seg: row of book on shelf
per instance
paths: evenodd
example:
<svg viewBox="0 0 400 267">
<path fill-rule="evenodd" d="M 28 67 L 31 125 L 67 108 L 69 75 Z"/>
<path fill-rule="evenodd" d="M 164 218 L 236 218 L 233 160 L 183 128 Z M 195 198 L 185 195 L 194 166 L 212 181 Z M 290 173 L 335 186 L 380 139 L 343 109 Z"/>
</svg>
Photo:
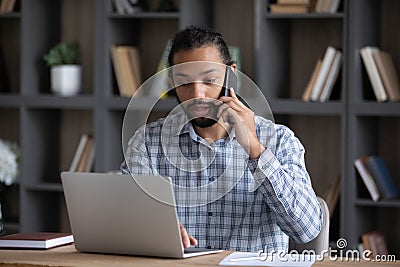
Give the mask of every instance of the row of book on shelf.
<svg viewBox="0 0 400 267">
<path fill-rule="evenodd" d="M 394 199 L 399 198 L 399 191 L 384 160 L 379 156 L 361 156 L 354 161 L 354 165 L 357 171 L 369 193 L 373 201 L 377 201 L 381 199 L 387 200 L 388 199 Z"/>
<path fill-rule="evenodd" d="M 392 57 L 390 53 L 381 50 L 377 47 L 370 46 L 366 46 L 360 49 L 360 55 L 375 96 L 378 102 L 393 101 L 400 101 L 400 85 L 398 73 Z M 329 46 L 326 50 L 322 60 L 318 58 L 308 83 L 303 93 L 302 98 L 305 101 L 312 101 L 325 102 L 329 99 L 335 84 L 338 80 L 342 63 L 342 53 L 339 49 Z"/>
<path fill-rule="evenodd" d="M 326 102 L 330 97 L 334 86 L 338 79 L 342 63 L 342 53 L 339 49 L 329 46 L 326 51 L 322 60 L 318 59 L 316 63 L 313 71 L 309 81 L 303 93 L 302 99 L 305 101 L 311 101 Z"/>
<path fill-rule="evenodd" d="M 69 171 L 74 172 L 90 172 L 93 168 L 95 157 L 95 144 L 94 139 L 91 135 L 85 134 L 81 135 L 81 136 L 75 152 L 74 156 L 70 165 Z"/>
<path fill-rule="evenodd" d="M 361 57 L 367 73 L 368 77 L 376 98 L 378 102 L 393 101 L 400 101 L 400 85 L 397 70 L 394 63 L 393 59 L 390 53 L 381 50 L 377 47 L 373 46 L 366 46 L 360 49 Z"/>
<path fill-rule="evenodd" d="M 270 12 L 273 13 L 311 13 L 309 12 L 318 13 L 337 13 L 341 0 L 277 0 L 277 2 L 269 4 Z"/>
</svg>

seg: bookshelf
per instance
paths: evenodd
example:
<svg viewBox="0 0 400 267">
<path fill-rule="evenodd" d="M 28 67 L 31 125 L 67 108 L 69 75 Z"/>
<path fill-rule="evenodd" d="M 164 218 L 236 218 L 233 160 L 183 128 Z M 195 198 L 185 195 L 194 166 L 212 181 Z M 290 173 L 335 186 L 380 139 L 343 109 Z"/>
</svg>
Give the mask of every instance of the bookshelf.
<svg viewBox="0 0 400 267">
<path fill-rule="evenodd" d="M 6 218 L 5 224 L 7 232 L 24 231 L 58 231 L 64 227 L 68 228 L 68 223 L 64 222 L 66 214 L 59 174 L 61 170 L 67 170 L 81 135 L 85 133 L 92 134 L 95 138 L 97 147 L 95 169 L 100 172 L 118 169 L 123 159 L 121 149 L 121 129 L 124 110 L 130 100 L 119 97 L 109 56 L 109 48 L 111 44 L 119 43 L 143 47 L 142 52 L 146 59 L 143 70 L 145 79 L 153 74 L 166 41 L 180 28 L 193 23 L 208 24 L 209 17 L 197 14 L 185 15 L 181 12 L 147 12 L 136 15 L 119 15 L 113 11 L 111 0 L 94 1 L 86 0 L 77 3 L 65 0 L 21 0 L 19 11 L 7 14 L 0 14 L 0 28 L 1 54 L 4 58 L 9 86 L 0 90 L 0 138 L 18 142 L 21 146 L 21 156 L 19 184 L 14 201 L 21 204 L 14 207 L 16 218 Z M 50 91 L 49 70 L 42 60 L 42 56 L 53 46 L 60 41 L 78 41 L 82 51 L 82 65 L 84 70 L 82 80 L 82 92 L 77 96 L 65 98 L 52 95 Z M 188 13 L 194 4 L 201 11 L 211 2 L 190 0 L 183 3 L 175 1 L 180 10 Z M 160 110 L 169 109 L 175 104 L 168 100 L 160 106 Z M 149 1 L 150 8 L 154 10 L 159 1 Z M 154 100 L 149 98 L 142 101 L 145 104 Z"/>
<path fill-rule="evenodd" d="M 385 1 L 349 1 L 349 19 L 348 26 L 350 34 L 348 42 L 349 46 L 348 65 L 348 77 L 347 81 L 348 87 L 354 90 L 348 90 L 348 98 L 349 98 L 347 118 L 348 122 L 347 136 L 348 140 L 346 172 L 347 180 L 346 195 L 346 202 L 351 204 L 344 211 L 344 216 L 348 219 L 343 221 L 343 234 L 349 237 L 349 243 L 353 245 L 357 243 L 360 234 L 369 230 L 378 229 L 384 233 L 390 252 L 399 256 L 400 252 L 399 231 L 394 227 L 399 221 L 399 212 L 400 200 L 389 200 L 374 202 L 362 194 L 362 187 L 354 169 L 351 164 L 356 158 L 362 155 L 381 155 L 388 167 L 396 183 L 400 186 L 400 168 L 397 160 L 399 156 L 398 149 L 400 144 L 398 140 L 400 120 L 400 103 L 377 103 L 367 76 L 361 59 L 358 55 L 359 49 L 367 45 L 374 45 L 392 54 L 398 70 L 400 65 L 400 40 L 396 25 L 398 18 L 394 10 L 399 9 L 400 5 L 398 1 L 383 0 Z"/>
<path fill-rule="evenodd" d="M 359 49 L 366 45 L 375 45 L 392 54 L 396 67 L 400 66 L 399 36 L 396 31 L 396 14 L 393 10 L 399 9 L 399 2 L 389 0 L 377 1 L 343 0 L 336 14 L 309 13 L 305 14 L 272 14 L 268 12 L 268 4 L 275 1 L 261 1 L 255 1 L 255 53 L 255 80 L 270 100 L 271 108 L 275 115 L 276 121 L 285 123 L 291 127 L 306 147 L 306 162 L 317 194 L 322 195 L 329 187 L 335 175 L 341 175 L 340 213 L 331 225 L 331 240 L 336 240 L 340 237 L 347 238 L 349 248 L 357 248 L 362 233 L 376 229 L 384 232 L 391 253 L 400 254 L 399 232 L 390 226 L 399 221 L 398 210 L 400 200 L 374 202 L 360 192 L 362 187 L 353 165 L 353 161 L 362 154 L 377 154 L 382 156 L 388 164 L 390 170 L 398 185 L 400 169 L 397 163 L 399 143 L 398 139 L 400 107 L 398 103 L 377 103 L 359 55 Z M 334 90 L 341 90 L 326 103 L 309 103 L 300 100 L 317 58 L 321 57 L 328 44 L 341 49 L 344 61 L 338 86 Z"/>
<path fill-rule="evenodd" d="M 133 15 L 120 15 L 113 11 L 112 0 L 84 0 L 79 2 L 79 7 L 67 0 L 21 0 L 21 11 L 8 14 L 0 14 L 0 36 L 2 53 L 9 73 L 9 90 L 0 92 L 0 132 L 0 138 L 16 141 L 22 145 L 21 174 L 19 178 L 17 218 L 6 222 L 6 227 L 15 231 L 56 231 L 69 226 L 62 221 L 66 218 L 59 175 L 61 170 L 67 169 L 82 133 L 92 133 L 96 143 L 95 171 L 101 172 L 118 169 L 123 159 L 121 148 L 121 131 L 123 118 L 129 99 L 119 97 L 108 48 L 113 44 L 125 44 L 139 47 L 142 58 L 142 75 L 145 80 L 154 73 L 165 44 L 177 31 L 190 24 L 213 25 L 215 29 L 223 34 L 228 44 L 239 46 L 242 54 L 242 71 L 255 81 L 268 99 L 276 121 L 288 125 L 295 132 L 306 148 L 306 163 L 317 195 L 325 196 L 339 174 L 341 178 L 341 195 L 331 226 L 331 241 L 343 237 L 347 239 L 349 248 L 356 248 L 361 234 L 374 229 L 384 231 L 390 252 L 400 256 L 400 232 L 389 227 L 400 221 L 398 200 L 374 202 L 359 192 L 360 186 L 353 164 L 354 159 L 363 154 L 379 154 L 384 158 L 397 184 L 400 185 L 400 166 L 397 161 L 400 148 L 400 109 L 399 103 L 379 103 L 375 100 L 359 54 L 359 49 L 366 45 L 375 45 L 392 54 L 397 68 L 400 69 L 400 37 L 397 32 L 399 0 L 343 0 L 336 14 L 272 14 L 268 12 L 269 0 L 254 0 L 244 4 L 239 0 L 175 0 L 179 12 L 161 13 L 151 11 Z M 60 40 L 69 41 L 77 40 L 82 47 L 84 76 L 82 94 L 69 98 L 57 97 L 50 93 L 48 69 L 41 58 L 46 51 Z M 330 44 L 343 52 L 343 63 L 339 81 L 332 98 L 326 103 L 302 102 L 301 97 L 316 62 Z M 176 103 L 172 98 L 158 103 L 157 110 L 163 112 L 170 110 Z M 156 100 L 151 97 L 143 97 L 134 112 L 140 112 Z M 149 9 L 154 11 L 159 1 L 150 0 Z"/>
<path fill-rule="evenodd" d="M 339 175 L 342 185 L 341 198 L 336 206 L 331 223 L 330 240 L 337 240 L 341 235 L 340 217 L 342 217 L 343 197 L 343 187 L 346 178 L 344 174 L 346 159 L 346 108 L 347 98 L 345 93 L 347 89 L 346 80 L 346 65 L 342 64 L 342 69 L 331 99 L 325 103 L 311 102 L 305 102 L 301 99 L 317 60 L 323 57 L 328 45 L 341 50 L 345 59 L 347 55 L 347 11 L 347 1 L 343 1 L 337 13 L 333 14 L 315 13 L 293 14 L 278 14 L 270 13 L 268 5 L 277 1 L 266 1 L 260 0 L 254 2 L 255 22 L 255 49 L 254 54 L 255 64 L 255 78 L 256 82 L 267 97 L 276 122 L 284 124 L 290 127 L 303 144 L 306 150 L 305 158 L 308 169 L 316 194 L 325 198 L 334 185 L 336 179 Z"/>
</svg>

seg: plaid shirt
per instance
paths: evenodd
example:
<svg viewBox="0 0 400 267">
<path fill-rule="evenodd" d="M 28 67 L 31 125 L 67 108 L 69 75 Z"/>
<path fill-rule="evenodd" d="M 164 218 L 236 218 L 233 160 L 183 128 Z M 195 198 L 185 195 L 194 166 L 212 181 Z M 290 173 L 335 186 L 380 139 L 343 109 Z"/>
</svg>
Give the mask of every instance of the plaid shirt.
<svg viewBox="0 0 400 267">
<path fill-rule="evenodd" d="M 302 243 L 310 241 L 317 236 L 321 228 L 322 214 L 304 163 L 304 149 L 300 142 L 288 128 L 274 123 L 256 115 L 256 132 L 261 143 L 267 148 L 257 160 L 249 160 L 247 154 L 237 141 L 233 129 L 228 137 L 210 144 L 197 135 L 190 123 L 186 123 L 186 114 L 179 113 L 144 126 L 138 130 L 129 142 L 125 153 L 126 161 L 121 167 L 123 173 L 159 175 L 171 177 L 174 188 L 179 221 L 198 241 L 197 247 L 246 251 L 287 251 L 289 238 Z"/>
</svg>

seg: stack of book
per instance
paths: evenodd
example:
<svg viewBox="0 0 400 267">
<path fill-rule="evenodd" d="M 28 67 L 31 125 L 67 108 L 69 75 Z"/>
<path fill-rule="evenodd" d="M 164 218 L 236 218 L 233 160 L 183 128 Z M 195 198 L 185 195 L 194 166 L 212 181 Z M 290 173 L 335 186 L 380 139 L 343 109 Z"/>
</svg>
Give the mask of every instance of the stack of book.
<svg viewBox="0 0 400 267">
<path fill-rule="evenodd" d="M 376 98 L 378 102 L 391 101 L 400 101 L 400 89 L 399 80 L 396 68 L 392 58 L 390 54 L 386 52 L 382 51 L 378 48 L 373 46 L 366 46 L 361 49 L 360 53 Z"/>
<path fill-rule="evenodd" d="M 113 45 L 111 48 L 111 55 L 115 74 L 119 90 L 120 95 L 126 97 L 132 97 L 139 87 L 142 81 L 140 60 L 139 56 L 139 52 L 136 47 L 119 45 Z"/>
<path fill-rule="evenodd" d="M 340 0 L 277 0 L 277 2 L 269 5 L 270 13 L 286 13 L 288 14 L 292 13 L 307 13 L 311 12 L 322 13 L 336 13 L 340 4 Z"/>
<path fill-rule="evenodd" d="M 385 163 L 381 157 L 377 156 L 362 156 L 354 161 L 354 165 L 356 168 L 368 191 L 373 201 L 377 201 L 380 199 L 393 199 L 399 197 L 399 191 Z"/>
<path fill-rule="evenodd" d="M 388 251 L 386 241 L 383 234 L 379 231 L 374 230 L 376 231 L 372 231 L 362 234 L 361 238 L 363 251 L 368 250 L 372 252 L 369 256 L 370 259 L 376 259 L 378 255 L 380 256 L 389 254 Z"/>
<path fill-rule="evenodd" d="M 333 88 L 336 82 L 339 75 L 340 70 L 342 63 L 342 52 L 339 50 L 331 46 L 330 45 L 327 49 L 323 58 L 318 60 L 315 66 L 310 79 L 304 91 L 302 98 L 305 101 L 313 101 L 326 102 L 330 97 Z"/>
<path fill-rule="evenodd" d="M 311 10 L 310 9 L 311 0 L 278 0 L 276 4 L 271 4 L 269 5 L 271 14 L 272 13 L 307 13 Z"/>
<path fill-rule="evenodd" d="M 89 135 L 85 134 L 84 133 L 81 137 L 70 166 L 69 171 L 74 172 L 89 172 L 92 170 L 94 162 L 95 154 L 95 146 L 93 137 Z"/>
</svg>

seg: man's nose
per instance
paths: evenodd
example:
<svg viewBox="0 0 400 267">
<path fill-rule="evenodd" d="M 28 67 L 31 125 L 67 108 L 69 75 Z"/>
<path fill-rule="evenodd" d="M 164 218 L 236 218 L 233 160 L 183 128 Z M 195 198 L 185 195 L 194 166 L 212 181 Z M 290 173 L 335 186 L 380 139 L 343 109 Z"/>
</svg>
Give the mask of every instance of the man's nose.
<svg viewBox="0 0 400 267">
<path fill-rule="evenodd" d="M 193 81 L 191 90 L 192 94 L 192 98 L 205 98 L 205 86 L 200 82 L 194 82 Z"/>
</svg>

